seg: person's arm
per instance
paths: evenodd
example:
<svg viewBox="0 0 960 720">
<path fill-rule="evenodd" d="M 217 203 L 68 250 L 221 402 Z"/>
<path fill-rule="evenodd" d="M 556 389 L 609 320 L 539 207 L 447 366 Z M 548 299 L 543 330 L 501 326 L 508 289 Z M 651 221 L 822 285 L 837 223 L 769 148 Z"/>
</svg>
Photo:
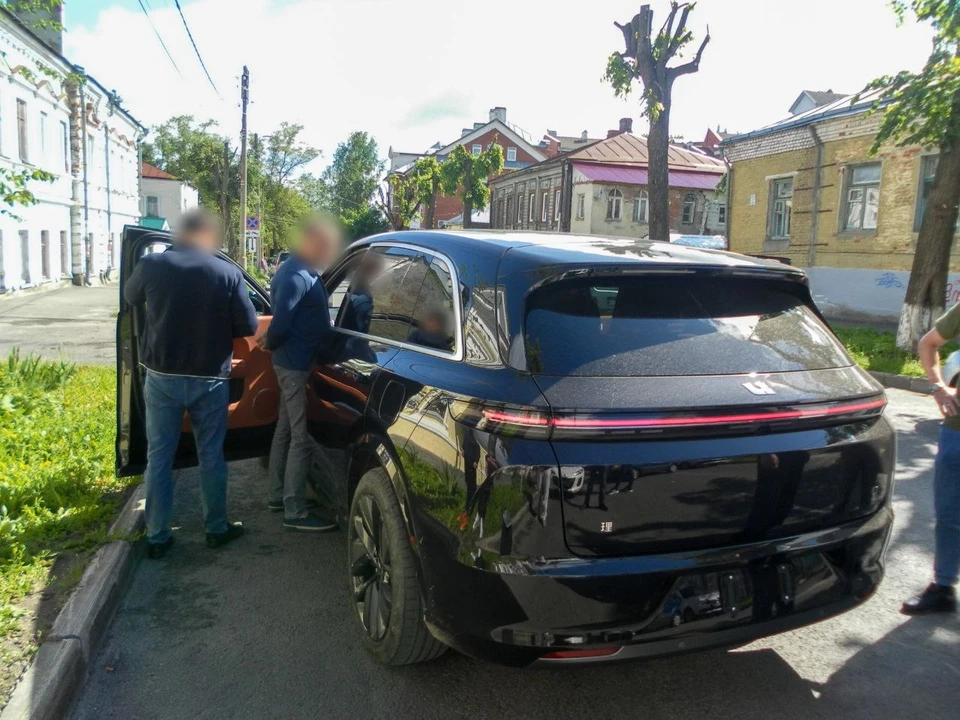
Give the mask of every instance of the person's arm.
<svg viewBox="0 0 960 720">
<path fill-rule="evenodd" d="M 231 310 L 232 334 L 234 338 L 249 337 L 256 334 L 258 327 L 258 321 L 255 309 L 249 297 L 244 279 L 238 272 L 231 300 Z"/>
<path fill-rule="evenodd" d="M 275 350 L 282 346 L 286 340 L 292 324 L 294 315 L 298 305 L 307 290 L 305 280 L 297 273 L 292 273 L 284 277 L 279 277 L 275 279 L 271 300 L 272 304 L 273 316 L 265 340 L 265 349 Z"/>
<path fill-rule="evenodd" d="M 146 264 L 145 259 L 138 263 L 124 285 L 124 299 L 131 305 L 137 306 L 142 304 L 146 301 L 145 290 L 145 272 L 144 268 Z"/>
<path fill-rule="evenodd" d="M 918 345 L 918 356 L 928 378 L 934 387 L 934 397 L 942 414 L 948 417 L 957 416 L 960 412 L 956 394 L 956 389 L 948 387 L 941 374 L 939 350 L 947 341 L 941 334 L 939 330 L 935 328 L 923 336 Z"/>
</svg>

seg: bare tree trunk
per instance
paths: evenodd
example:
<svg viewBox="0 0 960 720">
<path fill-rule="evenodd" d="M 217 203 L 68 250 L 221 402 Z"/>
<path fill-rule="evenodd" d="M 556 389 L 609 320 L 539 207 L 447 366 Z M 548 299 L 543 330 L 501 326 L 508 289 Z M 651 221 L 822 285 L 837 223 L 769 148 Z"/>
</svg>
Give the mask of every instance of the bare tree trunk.
<svg viewBox="0 0 960 720">
<path fill-rule="evenodd" d="M 427 206 L 424 218 L 424 224 L 426 229 L 434 229 L 435 225 L 435 210 L 439 188 L 439 179 L 435 174 L 432 180 L 432 189 L 429 202 Z"/>
<path fill-rule="evenodd" d="M 960 197 L 960 147 L 943 147 L 940 153 L 933 188 L 924 213 L 897 335 L 897 347 L 915 351 L 920 338 L 945 309 L 945 295 L 951 249 L 958 218 L 958 204 Z M 953 126 L 960 124 L 960 101 L 953 106 Z"/>
<path fill-rule="evenodd" d="M 463 217 L 462 225 L 464 229 L 468 229 L 472 227 L 472 214 L 473 206 L 471 190 L 472 184 L 472 159 L 468 158 L 465 164 L 464 175 Z"/>
<path fill-rule="evenodd" d="M 669 210 L 669 180 L 668 176 L 669 120 L 670 107 L 669 100 L 665 100 L 661 111 L 655 120 L 651 119 L 648 140 L 648 178 L 649 208 L 649 236 L 650 240 L 669 242 L 670 227 Z"/>
</svg>

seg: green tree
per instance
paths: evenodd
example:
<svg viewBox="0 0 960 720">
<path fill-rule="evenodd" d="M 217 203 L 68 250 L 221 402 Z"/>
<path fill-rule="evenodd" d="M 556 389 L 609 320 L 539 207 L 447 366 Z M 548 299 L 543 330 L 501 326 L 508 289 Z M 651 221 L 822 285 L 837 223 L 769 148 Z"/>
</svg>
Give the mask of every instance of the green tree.
<svg viewBox="0 0 960 720">
<path fill-rule="evenodd" d="M 191 184 L 198 189 L 201 203 L 211 210 L 220 212 L 220 193 L 224 172 L 224 144 L 227 139 L 216 133 L 217 124 L 214 120 L 198 121 L 192 115 L 174 116 L 154 129 L 151 134 L 152 140 L 143 144 L 143 155 L 145 161 Z M 231 156 L 228 161 L 231 165 L 234 161 Z"/>
<path fill-rule="evenodd" d="M 896 75 L 877 78 L 865 88 L 865 92 L 878 91 L 875 108 L 884 114 L 873 148 L 874 153 L 886 142 L 939 148 L 939 154 L 935 176 L 922 220 L 897 335 L 897 346 L 914 351 L 920 338 L 944 310 L 947 279 L 952 244 L 957 225 L 960 196 L 960 0 L 895 0 L 891 3 L 902 24 L 911 10 L 919 22 L 929 22 L 935 30 L 933 49 L 922 70 L 917 73 L 903 71 Z"/>
<path fill-rule="evenodd" d="M 15 219 L 20 219 L 12 209 L 19 206 L 26 207 L 34 205 L 39 202 L 29 188 L 29 183 L 33 181 L 40 182 L 50 182 L 54 180 L 54 176 L 48 172 L 36 169 L 18 171 L 0 167 L 0 196 L 3 204 L 0 208 L 0 215 L 7 215 Z"/>
<path fill-rule="evenodd" d="M 477 155 L 470 154 L 463 145 L 458 145 L 439 166 L 441 192 L 446 195 L 458 195 L 463 202 L 463 228 L 471 228 L 473 211 L 484 211 L 489 200 L 490 192 L 488 185 L 489 177 L 501 173 L 504 163 L 502 147 L 496 141 Z"/>
<path fill-rule="evenodd" d="M 628 24 L 615 23 L 623 35 L 626 50 L 613 53 L 608 60 L 604 79 L 612 85 L 616 96 L 626 98 L 632 90 L 635 81 L 639 80 L 643 85 L 642 114 L 649 119 L 648 149 L 649 175 L 648 186 L 650 215 L 649 236 L 653 240 L 669 241 L 669 208 L 668 155 L 670 140 L 670 118 L 673 82 L 680 76 L 697 72 L 703 52 L 710 39 L 709 29 L 692 59 L 688 62 L 671 67 L 667 64 L 674 58 L 683 57 L 684 51 L 694 39 L 694 33 L 686 27 L 689 15 L 694 9 L 697 3 L 672 1 L 666 20 L 658 32 L 653 36 L 653 11 L 649 5 L 642 5 L 640 11 Z"/>
<path fill-rule="evenodd" d="M 390 194 L 390 202 L 383 203 L 383 211 L 393 229 L 407 229 L 416 216 L 423 214 L 422 227 L 432 228 L 435 202 L 440 189 L 440 165 L 432 155 L 417 160 L 406 174 L 394 174 L 388 177 L 388 183 Z"/>
<path fill-rule="evenodd" d="M 297 170 L 320 156 L 320 151 L 299 141 L 298 137 L 303 129 L 303 125 L 283 122 L 277 130 L 269 136 L 264 161 L 264 169 L 273 183 L 285 185 L 290 182 Z"/>
<path fill-rule="evenodd" d="M 317 212 L 329 211 L 330 207 L 330 196 L 329 189 L 323 179 L 310 173 L 303 173 L 297 178 L 296 183 L 297 190 L 310 207 L 312 211 Z"/>
<path fill-rule="evenodd" d="M 389 230 L 390 226 L 383 214 L 379 209 L 371 204 L 347 210 L 341 217 L 347 241 L 352 241 Z"/>
<path fill-rule="evenodd" d="M 371 206 L 383 173 L 384 163 L 379 157 L 376 141 L 365 132 L 358 131 L 351 134 L 347 140 L 339 144 L 334 153 L 331 163 L 326 169 L 322 176 L 329 190 L 330 208 L 334 213 L 342 218 L 346 218 L 348 212 L 358 211 Z"/>
</svg>

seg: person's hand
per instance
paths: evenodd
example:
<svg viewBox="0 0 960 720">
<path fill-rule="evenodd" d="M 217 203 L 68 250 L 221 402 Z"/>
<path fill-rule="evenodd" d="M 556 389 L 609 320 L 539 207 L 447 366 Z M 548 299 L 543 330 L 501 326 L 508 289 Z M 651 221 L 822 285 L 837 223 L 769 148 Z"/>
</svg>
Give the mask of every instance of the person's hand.
<svg viewBox="0 0 960 720">
<path fill-rule="evenodd" d="M 957 391 L 955 388 L 949 388 L 945 386 L 937 386 L 933 395 L 943 416 L 948 417 L 954 417 L 960 415 L 960 404 L 958 404 Z"/>
<path fill-rule="evenodd" d="M 267 336 L 266 331 L 255 336 L 254 340 L 256 344 L 259 349 L 265 352 L 271 352 L 267 346 Z"/>
</svg>

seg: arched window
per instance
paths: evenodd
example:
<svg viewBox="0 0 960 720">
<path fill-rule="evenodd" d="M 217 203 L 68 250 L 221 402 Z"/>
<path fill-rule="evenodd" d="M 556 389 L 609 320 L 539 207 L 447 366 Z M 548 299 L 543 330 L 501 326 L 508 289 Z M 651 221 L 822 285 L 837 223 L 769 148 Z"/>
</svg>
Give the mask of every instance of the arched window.
<svg viewBox="0 0 960 720">
<path fill-rule="evenodd" d="M 622 209 L 623 195 L 621 191 L 617 189 L 613 189 L 609 191 L 607 207 L 607 219 L 616 220 L 620 220 L 622 216 Z"/>
<path fill-rule="evenodd" d="M 682 224 L 692 224 L 694 221 L 696 206 L 696 196 L 691 193 L 686 195 L 683 200 L 682 213 Z"/>
<path fill-rule="evenodd" d="M 633 222 L 638 223 L 648 223 L 648 195 L 647 191 L 640 190 L 634 199 L 633 212 Z"/>
</svg>

